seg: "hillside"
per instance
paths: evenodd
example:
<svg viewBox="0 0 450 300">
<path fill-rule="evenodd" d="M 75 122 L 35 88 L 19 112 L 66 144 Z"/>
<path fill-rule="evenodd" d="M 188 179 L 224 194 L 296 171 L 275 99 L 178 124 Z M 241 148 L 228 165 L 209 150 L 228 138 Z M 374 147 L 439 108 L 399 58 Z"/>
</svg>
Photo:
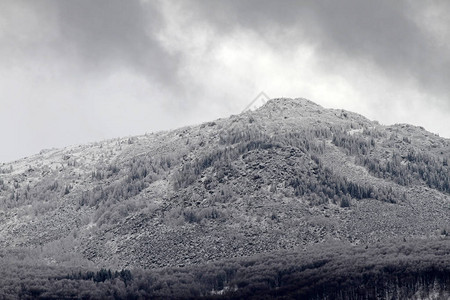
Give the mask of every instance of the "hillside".
<svg viewBox="0 0 450 300">
<path fill-rule="evenodd" d="M 62 149 L 53 149 L 0 166 L 0 248 L 31 256 L 36 263 L 52 266 L 76 266 L 122 268 L 145 268 L 186 266 L 277 251 L 308 249 L 314 244 L 338 241 L 348 245 L 369 245 L 380 242 L 407 241 L 414 239 L 444 240 L 450 228 L 450 180 L 449 175 L 450 141 L 428 132 L 422 128 L 404 124 L 383 126 L 360 115 L 342 110 L 326 109 L 306 99 L 273 99 L 258 110 L 195 126 L 129 138 L 116 139 Z"/>
</svg>

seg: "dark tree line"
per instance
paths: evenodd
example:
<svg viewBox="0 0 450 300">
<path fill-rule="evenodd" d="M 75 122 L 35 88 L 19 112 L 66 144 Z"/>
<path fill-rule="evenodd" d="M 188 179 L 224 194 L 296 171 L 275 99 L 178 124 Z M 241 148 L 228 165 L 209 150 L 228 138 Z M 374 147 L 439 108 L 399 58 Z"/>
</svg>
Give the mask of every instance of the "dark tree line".
<svg viewBox="0 0 450 300">
<path fill-rule="evenodd" d="M 343 132 L 336 132 L 333 136 L 332 140 L 333 144 L 346 150 L 347 155 L 367 155 L 370 149 L 375 146 L 375 141 L 373 138 L 367 139 L 362 136 L 358 135 L 351 135 L 347 133 Z"/>
<path fill-rule="evenodd" d="M 396 299 L 427 298 L 433 295 L 445 300 L 450 294 L 450 258 L 448 254 L 448 240 L 421 240 L 406 242 L 393 242 L 370 245 L 352 246 L 344 244 L 322 244 L 307 250 L 273 252 L 250 257 L 229 259 L 202 265 L 148 270 L 132 270 L 113 271 L 104 269 L 97 271 L 70 271 L 66 268 L 28 265 L 17 262 L 7 262 L 4 257 L 0 262 L 2 269 L 0 280 L 0 298 L 60 299 L 64 298 L 89 299 L 261 299 L 371 299 Z"/>
<path fill-rule="evenodd" d="M 248 126 L 238 130 L 234 128 L 223 131 L 220 136 L 220 140 L 223 147 L 206 153 L 192 161 L 187 162 L 172 176 L 175 189 L 185 188 L 197 182 L 203 171 L 210 167 L 214 167 L 218 175 L 222 169 L 228 169 L 233 161 L 254 150 L 278 149 L 292 147 L 309 156 L 312 163 L 309 170 L 305 167 L 293 169 L 294 173 L 287 184 L 294 189 L 296 197 L 304 196 L 308 198 L 311 204 L 316 205 L 331 202 L 339 204 L 343 207 L 349 206 L 352 199 L 359 199 L 372 198 L 388 202 L 394 202 L 398 199 L 402 199 L 405 195 L 397 195 L 392 188 L 375 187 L 370 185 L 352 182 L 324 167 L 321 162 L 319 156 L 324 153 L 326 139 L 333 137 L 332 141 L 338 146 L 347 149 L 348 154 L 365 155 L 375 146 L 374 138 L 367 138 L 357 135 L 347 135 L 341 127 L 321 127 L 295 132 L 288 132 L 270 137 L 254 128 Z"/>
<path fill-rule="evenodd" d="M 332 140 L 335 145 L 344 149 L 348 155 L 352 155 L 356 157 L 356 162 L 361 165 L 367 168 L 370 173 L 377 177 L 382 178 L 389 179 L 401 185 L 406 186 L 423 183 L 429 187 L 446 193 L 450 193 L 450 169 L 448 163 L 448 157 L 444 156 L 440 156 L 422 151 L 419 151 L 409 145 L 407 152 L 401 152 L 394 150 L 388 159 L 382 159 L 370 154 L 370 150 L 376 153 L 384 150 L 376 148 L 375 138 L 382 136 L 382 134 L 375 131 L 367 131 L 362 135 L 351 135 L 345 132 L 335 133 Z M 410 144 L 407 140 L 405 143 Z"/>
<path fill-rule="evenodd" d="M 331 202 L 338 204 L 342 207 L 349 207 L 351 198 L 359 200 L 371 198 L 387 202 L 395 203 L 397 199 L 403 199 L 405 195 L 400 195 L 391 188 L 384 188 L 380 187 L 376 188 L 372 185 L 360 184 L 350 181 L 346 178 L 333 173 L 330 169 L 323 166 L 319 158 L 313 155 L 312 158 L 316 165 L 313 169 L 314 176 L 310 173 L 299 172 L 290 180 L 289 185 L 294 188 L 295 194 L 297 196 L 312 195 L 313 204 L 321 204 Z"/>
<path fill-rule="evenodd" d="M 55 278 L 58 279 L 81 280 L 91 280 L 95 282 L 104 282 L 108 280 L 112 280 L 118 278 L 124 282 L 126 286 L 128 282 L 132 281 L 133 277 L 131 271 L 126 269 L 122 269 L 121 271 L 112 271 L 109 269 L 102 269 L 96 272 L 90 271 L 83 272 L 79 271 L 78 273 L 72 272 L 72 273 L 61 278 Z"/>
<path fill-rule="evenodd" d="M 157 180 L 171 168 L 174 159 L 170 156 L 152 157 L 146 155 L 134 157 L 129 161 L 119 167 L 115 164 L 108 165 L 105 169 L 99 169 L 92 172 L 92 178 L 100 182 L 91 190 L 83 191 L 79 199 L 80 206 L 87 205 L 93 207 L 101 204 L 116 203 L 130 198 L 138 194 L 152 183 Z M 109 179 L 110 183 L 104 184 L 104 179 Z"/>
<path fill-rule="evenodd" d="M 214 165 L 221 166 L 229 164 L 232 161 L 236 159 L 241 155 L 247 152 L 258 149 L 264 149 L 277 148 L 281 147 L 278 143 L 271 141 L 257 140 L 253 141 L 239 143 L 237 146 L 228 146 L 218 150 L 214 150 L 190 162 L 185 163 L 174 175 L 173 178 L 174 188 L 179 189 L 184 188 L 194 183 L 202 172 L 206 169 Z"/>
</svg>

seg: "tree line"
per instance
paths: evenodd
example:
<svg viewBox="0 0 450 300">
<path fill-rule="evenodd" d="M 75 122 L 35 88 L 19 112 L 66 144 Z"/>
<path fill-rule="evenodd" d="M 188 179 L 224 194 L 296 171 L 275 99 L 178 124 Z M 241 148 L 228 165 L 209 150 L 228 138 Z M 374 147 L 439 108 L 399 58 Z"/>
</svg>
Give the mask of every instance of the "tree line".
<svg viewBox="0 0 450 300">
<path fill-rule="evenodd" d="M 3 276 L 0 277 L 0 298 L 22 298 L 45 299 L 59 298 L 96 299 L 274 299 L 399 299 L 426 298 L 432 295 L 444 299 L 450 295 L 450 259 L 448 255 L 448 239 L 438 240 L 427 240 L 421 239 L 404 242 L 394 241 L 369 245 L 352 246 L 347 244 L 333 243 L 318 245 L 306 251 L 302 250 L 280 251 L 256 255 L 251 257 L 237 258 L 213 262 L 207 264 L 149 270 L 130 270 L 114 271 L 103 269 L 96 271 L 82 270 L 74 271 L 69 268 L 29 265 L 19 261 L 9 262 L 5 256 L 0 261 Z"/>
<path fill-rule="evenodd" d="M 337 146 L 345 150 L 347 154 L 355 156 L 356 162 L 365 167 L 373 175 L 377 177 L 391 180 L 400 185 L 407 186 L 418 184 L 424 184 L 431 188 L 436 189 L 445 193 L 450 193 L 450 180 L 449 157 L 444 155 L 438 155 L 421 151 L 409 145 L 401 152 L 392 147 L 393 151 L 388 159 L 381 159 L 379 154 L 384 149 L 383 147 L 377 148 L 375 138 L 369 134 L 374 134 L 376 138 L 380 135 L 375 132 L 370 131 L 362 135 L 351 135 L 345 132 L 336 133 L 333 137 L 332 142 Z M 369 154 L 371 150 L 376 154 Z M 409 144 L 404 138 L 402 141 Z"/>
</svg>

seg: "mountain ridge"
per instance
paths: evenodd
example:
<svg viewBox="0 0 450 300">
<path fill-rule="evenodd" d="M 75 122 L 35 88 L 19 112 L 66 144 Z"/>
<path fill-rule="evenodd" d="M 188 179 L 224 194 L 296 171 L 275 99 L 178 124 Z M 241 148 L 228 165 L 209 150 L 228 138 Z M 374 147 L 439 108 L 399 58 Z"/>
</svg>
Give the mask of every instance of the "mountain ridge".
<svg viewBox="0 0 450 300">
<path fill-rule="evenodd" d="M 61 265 L 65 264 L 147 268 L 197 264 L 226 258 L 241 257 L 285 249 L 307 248 L 311 245 L 335 240 L 354 245 L 394 239 L 443 238 L 450 225 L 449 211 L 450 207 L 448 176 L 449 140 L 410 125 L 383 126 L 358 114 L 338 109 L 326 109 L 306 99 L 279 99 L 271 100 L 258 110 L 175 130 L 105 141 L 43 152 L 1 166 L 0 197 L 0 244 L 6 248 L 18 248 L 36 252 L 37 259 L 48 264 Z"/>
</svg>

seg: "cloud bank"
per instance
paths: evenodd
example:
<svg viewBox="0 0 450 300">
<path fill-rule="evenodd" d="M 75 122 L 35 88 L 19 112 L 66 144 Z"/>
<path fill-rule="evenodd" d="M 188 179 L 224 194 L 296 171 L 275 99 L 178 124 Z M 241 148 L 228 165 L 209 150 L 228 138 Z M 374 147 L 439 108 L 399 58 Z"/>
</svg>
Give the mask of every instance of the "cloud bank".
<svg viewBox="0 0 450 300">
<path fill-rule="evenodd" d="M 443 136 L 450 137 L 446 121 L 450 116 L 450 85 L 446 84 L 450 76 L 450 22 L 448 16 L 450 5 L 445 1 L 360 1 L 354 0 L 332 1 L 235 1 L 138 1 L 99 0 L 62 1 L 50 0 L 38 1 L 13 0 L 0 2 L 0 123 L 5 133 L 5 146 L 0 156 L 0 163 L 38 152 L 42 148 L 59 147 L 103 139 L 174 128 L 239 113 L 261 90 L 272 97 L 306 97 L 324 106 L 353 110 L 384 123 L 406 122 L 422 126 Z"/>
</svg>

